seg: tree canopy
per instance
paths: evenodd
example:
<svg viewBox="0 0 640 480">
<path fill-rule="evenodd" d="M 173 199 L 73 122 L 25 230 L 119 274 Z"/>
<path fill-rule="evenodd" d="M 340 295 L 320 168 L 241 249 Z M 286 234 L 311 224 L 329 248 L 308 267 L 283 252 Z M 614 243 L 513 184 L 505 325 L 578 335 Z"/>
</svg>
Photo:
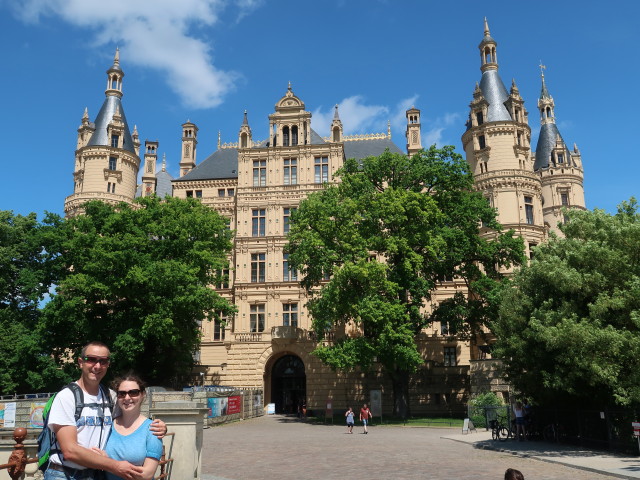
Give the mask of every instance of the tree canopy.
<svg viewBox="0 0 640 480">
<path fill-rule="evenodd" d="M 55 277 L 55 271 L 52 267 L 52 256 L 43 249 L 40 235 L 42 227 L 33 213 L 27 216 L 15 215 L 9 211 L 0 211 L 0 336 L 3 340 L 0 352 L 0 392 L 10 394 L 21 392 L 28 388 L 32 391 L 58 388 L 65 377 L 48 355 L 42 355 L 40 338 L 37 334 L 37 326 L 40 320 L 40 304 L 44 299 Z"/>
<path fill-rule="evenodd" d="M 499 268 L 522 260 L 523 243 L 510 232 L 503 233 L 495 218 L 495 212 L 481 194 L 473 190 L 473 179 L 466 162 L 450 146 L 439 149 L 432 147 L 411 157 L 387 152 L 378 157 L 367 157 L 360 162 L 350 159 L 337 173 L 338 181 L 304 200 L 293 216 L 288 247 L 290 264 L 301 272 L 302 284 L 310 295 L 308 306 L 316 333 L 322 338 L 327 331 L 344 332 L 347 324 L 355 325 L 360 334 L 343 336 L 334 342 L 318 347 L 315 352 L 325 363 L 336 369 L 360 367 L 365 370 L 378 361 L 394 385 L 394 413 L 403 416 L 409 414 L 408 393 L 409 375 L 425 362 L 416 345 L 418 335 L 437 315 L 459 323 L 459 327 L 475 328 L 486 321 L 487 295 L 500 277 Z M 440 305 L 432 316 L 425 308 L 430 302 L 431 293 L 440 283 L 454 277 L 464 279 L 473 296 L 453 299 Z M 481 224 L 493 232 L 491 242 L 479 235 Z"/>
<path fill-rule="evenodd" d="M 60 274 L 55 293 L 45 307 L 38 327 L 47 352 L 55 352 L 57 360 L 63 365 L 68 352 L 79 353 L 79 349 L 90 340 L 101 340 L 112 348 L 112 371 L 121 371 L 131 368 L 140 373 L 148 382 L 176 385 L 194 364 L 193 355 L 199 347 L 200 335 L 199 323 L 204 320 L 211 320 L 222 312 L 229 315 L 235 308 L 209 287 L 221 280 L 221 272 L 228 267 L 227 256 L 231 249 L 232 234 L 225 219 L 199 201 L 168 198 L 145 197 L 137 200 L 134 207 L 123 203 L 115 207 L 99 201 L 87 202 L 84 215 L 64 220 L 52 218 L 43 229 L 43 243 L 47 251 L 56 258 Z"/>
<path fill-rule="evenodd" d="M 617 214 L 611 215 L 601 210 L 587 211 L 567 210 L 568 222 L 560 226 L 564 238 L 554 237 L 546 244 L 536 247 L 534 259 L 514 277 L 514 288 L 503 291 L 499 318 L 492 327 L 498 338 L 496 354 L 504 359 L 506 372 L 513 385 L 527 396 L 541 403 L 571 403 L 579 401 L 581 405 L 606 406 L 638 405 L 640 401 L 640 219 L 635 199 L 620 204 Z"/>
</svg>

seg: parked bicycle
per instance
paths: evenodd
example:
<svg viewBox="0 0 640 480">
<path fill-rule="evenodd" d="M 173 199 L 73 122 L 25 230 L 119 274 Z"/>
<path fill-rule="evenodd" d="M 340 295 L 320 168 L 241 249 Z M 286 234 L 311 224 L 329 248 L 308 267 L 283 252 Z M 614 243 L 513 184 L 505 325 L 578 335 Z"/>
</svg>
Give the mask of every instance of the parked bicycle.
<svg viewBox="0 0 640 480">
<path fill-rule="evenodd" d="M 492 433 L 492 439 L 504 442 L 511 436 L 511 432 L 509 428 L 497 420 L 490 420 L 490 426 Z"/>
<path fill-rule="evenodd" d="M 563 426 L 558 423 L 552 423 L 544 427 L 542 434 L 545 441 L 550 442 L 556 442 L 556 443 L 560 442 L 565 435 L 565 431 Z"/>
</svg>

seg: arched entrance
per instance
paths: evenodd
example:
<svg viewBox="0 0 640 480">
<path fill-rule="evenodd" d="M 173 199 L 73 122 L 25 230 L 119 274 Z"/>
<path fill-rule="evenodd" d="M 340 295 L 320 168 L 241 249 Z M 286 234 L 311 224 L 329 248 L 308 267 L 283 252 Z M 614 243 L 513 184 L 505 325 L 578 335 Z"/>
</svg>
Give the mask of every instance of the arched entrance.
<svg viewBox="0 0 640 480">
<path fill-rule="evenodd" d="M 271 403 L 275 403 L 276 413 L 297 413 L 298 406 L 306 402 L 306 377 L 304 365 L 301 359 L 294 355 L 285 355 L 277 360 L 273 366 L 271 374 Z"/>
</svg>

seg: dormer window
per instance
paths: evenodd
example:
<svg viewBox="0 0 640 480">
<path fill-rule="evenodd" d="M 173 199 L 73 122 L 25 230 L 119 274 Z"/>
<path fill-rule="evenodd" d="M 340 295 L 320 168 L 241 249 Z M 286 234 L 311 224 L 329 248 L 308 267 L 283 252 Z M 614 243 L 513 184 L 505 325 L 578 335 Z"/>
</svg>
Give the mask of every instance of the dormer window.
<svg viewBox="0 0 640 480">
<path fill-rule="evenodd" d="M 485 137 L 486 136 L 482 135 L 478 137 L 478 140 L 479 148 L 482 149 L 486 148 L 486 142 Z"/>
<path fill-rule="evenodd" d="M 297 146 L 298 142 L 298 127 L 294 125 L 291 129 L 291 145 L 293 146 Z"/>
<path fill-rule="evenodd" d="M 115 135 L 115 134 L 111 136 L 111 147 L 116 148 L 120 147 L 119 146 L 119 135 Z"/>
<path fill-rule="evenodd" d="M 109 161 L 108 168 L 110 170 L 116 170 L 117 166 L 117 158 L 115 157 L 109 157 Z"/>
<path fill-rule="evenodd" d="M 283 146 L 289 146 L 289 142 L 290 138 L 289 133 L 289 128 L 288 126 L 284 126 L 282 131 L 283 137 Z"/>
<path fill-rule="evenodd" d="M 564 163 L 564 154 L 562 153 L 557 153 L 557 162 L 560 164 Z"/>
<path fill-rule="evenodd" d="M 552 112 L 550 107 L 546 107 L 546 117 L 548 118 L 552 118 Z"/>
<path fill-rule="evenodd" d="M 484 122 L 483 113 L 480 111 L 481 112 L 477 112 L 476 115 L 477 124 L 478 126 L 483 124 Z"/>
</svg>

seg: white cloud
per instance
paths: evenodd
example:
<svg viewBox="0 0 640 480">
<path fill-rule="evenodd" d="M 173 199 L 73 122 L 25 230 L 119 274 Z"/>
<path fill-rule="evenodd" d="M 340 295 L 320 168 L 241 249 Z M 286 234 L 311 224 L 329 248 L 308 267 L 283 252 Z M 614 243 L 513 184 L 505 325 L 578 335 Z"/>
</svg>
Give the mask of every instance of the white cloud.
<svg viewBox="0 0 640 480">
<path fill-rule="evenodd" d="M 344 99 L 338 104 L 340 119 L 343 125 L 343 129 L 346 135 L 365 133 L 386 132 L 386 125 L 389 115 L 389 111 L 388 107 L 379 105 L 366 105 L 362 96 L 356 95 Z M 313 112 L 312 127 L 318 133 L 325 136 L 329 134 L 329 130 L 334 114 L 334 107 L 331 107 L 325 111 L 319 108 Z"/>
<path fill-rule="evenodd" d="M 450 127 L 455 127 L 455 134 L 461 134 L 462 116 L 460 113 L 447 113 L 443 116 L 439 117 L 432 121 L 426 121 L 422 116 L 421 123 L 423 127 L 422 134 L 422 147 L 427 148 L 434 144 L 439 147 L 446 145 L 457 145 L 459 140 L 460 139 L 452 139 L 445 135 L 449 128 Z M 429 129 L 425 130 L 424 126 L 429 124 Z"/>
<path fill-rule="evenodd" d="M 204 39 L 196 37 L 192 32 L 198 28 L 215 26 L 228 2 L 224 0 L 113 0 L 106 2 L 82 0 L 25 0 L 14 8 L 16 15 L 26 22 L 38 22 L 42 17 L 55 16 L 72 25 L 93 30 L 93 44 L 100 47 L 109 44 L 120 45 L 122 64 L 133 64 L 157 70 L 165 76 L 168 84 L 180 97 L 185 105 L 191 108 L 209 108 L 219 105 L 224 97 L 233 87 L 237 74 L 217 68 L 214 63 L 212 46 Z M 235 3 L 238 21 L 261 4 L 263 0 L 239 0 Z"/>
</svg>

